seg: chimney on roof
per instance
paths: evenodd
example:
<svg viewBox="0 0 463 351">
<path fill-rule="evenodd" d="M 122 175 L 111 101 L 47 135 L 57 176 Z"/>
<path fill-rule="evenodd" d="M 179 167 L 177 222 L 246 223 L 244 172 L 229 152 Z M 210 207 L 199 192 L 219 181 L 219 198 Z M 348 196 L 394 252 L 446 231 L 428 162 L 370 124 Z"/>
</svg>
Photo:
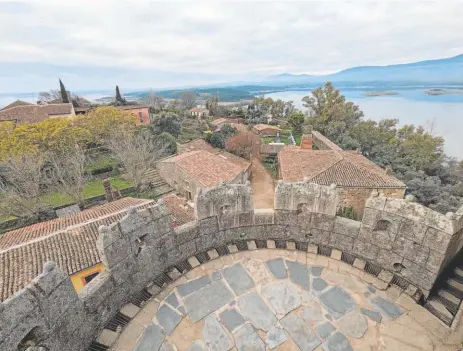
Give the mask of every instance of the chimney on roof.
<svg viewBox="0 0 463 351">
<path fill-rule="evenodd" d="M 388 166 L 385 168 L 385 174 L 388 175 L 392 175 L 392 168 Z"/>
<path fill-rule="evenodd" d="M 312 129 L 311 126 L 308 125 L 303 127 L 303 134 L 301 138 L 301 142 L 300 147 L 302 149 L 312 149 L 313 147 Z"/>
<path fill-rule="evenodd" d="M 110 182 L 110 179 L 105 179 L 103 182 L 104 192 L 105 190 L 105 196 L 108 203 L 114 201 L 114 196 Z"/>
</svg>

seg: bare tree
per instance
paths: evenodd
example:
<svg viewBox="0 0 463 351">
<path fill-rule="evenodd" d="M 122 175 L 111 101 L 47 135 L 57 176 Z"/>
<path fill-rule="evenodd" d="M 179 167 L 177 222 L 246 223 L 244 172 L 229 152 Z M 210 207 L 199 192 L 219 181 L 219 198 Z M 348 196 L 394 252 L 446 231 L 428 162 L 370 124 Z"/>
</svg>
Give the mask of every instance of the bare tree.
<svg viewBox="0 0 463 351">
<path fill-rule="evenodd" d="M 48 181 L 50 186 L 58 191 L 58 192 L 66 194 L 82 208 L 85 206 L 85 201 L 84 190 L 90 179 L 90 175 L 85 171 L 85 167 L 88 165 L 89 161 L 88 157 L 84 150 L 81 146 L 77 145 L 72 150 L 56 152 L 49 154 L 47 158 L 51 166 L 51 168 L 47 175 Z"/>
<path fill-rule="evenodd" d="M 20 218 L 29 218 L 40 219 L 47 208 L 41 197 L 43 195 L 44 173 L 43 171 L 44 161 L 39 155 L 33 154 L 10 158 L 2 164 L 2 174 L 0 177 L 0 215 L 7 216 L 12 216 Z"/>
<path fill-rule="evenodd" d="M 196 95 L 194 91 L 184 91 L 181 95 L 180 97 L 182 105 L 186 108 L 189 109 L 195 106 L 196 104 Z"/>
<path fill-rule="evenodd" d="M 153 92 L 149 92 L 147 96 L 146 101 L 149 107 L 157 111 L 162 110 L 164 106 L 164 100 L 162 97 L 158 96 Z"/>
<path fill-rule="evenodd" d="M 128 179 L 135 184 L 138 195 L 142 186 L 145 182 L 145 177 L 148 171 L 155 167 L 156 161 L 166 154 L 165 147 L 161 139 L 155 137 L 150 133 L 146 131 L 142 131 L 135 133 L 131 130 L 127 129 L 123 129 L 114 134 L 107 140 L 106 145 L 111 151 L 116 159 L 121 164 Z"/>
<path fill-rule="evenodd" d="M 52 90 L 41 92 L 40 92 L 38 96 L 38 100 L 42 103 L 48 104 L 56 100 L 62 101 L 61 100 L 61 94 L 59 90 L 52 89 Z"/>
</svg>

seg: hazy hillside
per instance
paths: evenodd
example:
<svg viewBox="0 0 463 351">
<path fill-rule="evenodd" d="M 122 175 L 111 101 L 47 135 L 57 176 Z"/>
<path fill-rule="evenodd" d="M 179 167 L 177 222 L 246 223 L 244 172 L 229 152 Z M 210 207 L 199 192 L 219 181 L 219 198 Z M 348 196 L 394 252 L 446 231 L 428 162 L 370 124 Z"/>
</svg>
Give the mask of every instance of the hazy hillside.
<svg viewBox="0 0 463 351">
<path fill-rule="evenodd" d="M 402 83 L 406 82 L 429 83 L 463 83 L 463 54 L 451 58 L 422 61 L 413 63 L 382 66 L 363 66 L 351 68 L 329 75 L 314 76 L 308 75 L 294 75 L 286 73 L 269 77 L 264 80 L 264 84 L 272 85 L 281 84 L 289 85 L 296 84 L 302 84 L 319 83 L 327 81 L 338 82 L 348 82 L 352 83 L 359 82 L 387 82 Z"/>
</svg>

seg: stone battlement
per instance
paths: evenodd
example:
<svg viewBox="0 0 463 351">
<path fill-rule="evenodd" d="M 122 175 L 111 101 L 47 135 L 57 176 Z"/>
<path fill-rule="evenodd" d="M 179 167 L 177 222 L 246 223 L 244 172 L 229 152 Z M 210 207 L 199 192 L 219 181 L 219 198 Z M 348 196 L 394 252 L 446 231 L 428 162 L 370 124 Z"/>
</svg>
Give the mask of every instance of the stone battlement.
<svg viewBox="0 0 463 351">
<path fill-rule="evenodd" d="M 196 220 L 174 229 L 169 214 L 162 201 L 144 210 L 129 209 L 126 216 L 116 223 L 101 227 L 97 246 L 106 270 L 100 274 L 76 294 L 68 275 L 52 263 L 47 263 L 42 273 L 25 288 L 0 305 L 0 350 L 17 350 L 18 346 L 30 342 L 43 346 L 48 350 L 84 350 L 119 310 L 125 304 L 161 290 L 165 282 L 176 278 L 199 262 L 235 251 L 267 247 L 288 248 L 334 257 L 372 274 L 386 289 L 389 284 L 400 287 L 416 300 L 427 297 L 439 275 L 463 247 L 463 208 L 454 214 L 442 215 L 411 201 L 384 197 L 373 194 L 367 202 L 362 222 L 335 216 L 338 200 L 337 189 L 306 182 L 289 183 L 279 182 L 275 192 L 275 209 L 254 210 L 250 185 L 222 185 L 215 188 L 199 191 L 195 200 Z"/>
</svg>

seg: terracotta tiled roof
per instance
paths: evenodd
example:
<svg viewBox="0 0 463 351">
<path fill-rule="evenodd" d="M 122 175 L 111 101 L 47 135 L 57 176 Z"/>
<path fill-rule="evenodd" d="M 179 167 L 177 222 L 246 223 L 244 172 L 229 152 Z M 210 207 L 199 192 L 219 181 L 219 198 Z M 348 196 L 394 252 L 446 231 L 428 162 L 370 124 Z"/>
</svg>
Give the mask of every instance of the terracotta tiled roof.
<svg viewBox="0 0 463 351">
<path fill-rule="evenodd" d="M 350 187 L 362 187 L 375 188 L 373 187 L 400 188 L 405 187 L 405 184 L 391 175 L 387 175 L 385 171 L 362 155 L 356 152 L 347 151 L 325 150 L 315 150 L 301 149 L 296 146 L 286 146 L 279 154 L 280 175 L 283 180 L 290 181 L 302 181 L 304 177 L 308 177 L 310 181 L 323 185 L 335 184 L 339 186 Z"/>
<path fill-rule="evenodd" d="M 189 205 L 185 199 L 173 194 L 162 197 L 167 207 L 169 212 L 172 217 L 173 223 L 178 226 L 182 225 L 195 220 L 194 209 Z"/>
<path fill-rule="evenodd" d="M 202 150 L 208 151 L 214 153 L 218 152 L 220 150 L 211 146 L 209 143 L 202 139 L 197 139 L 187 143 L 183 144 L 179 144 L 179 153 L 183 153 L 188 152 Z"/>
<path fill-rule="evenodd" d="M 1 238 L 3 246 L 0 252 L 0 300 L 4 300 L 25 286 L 42 271 L 43 264 L 49 261 L 55 261 L 59 267 L 66 271 L 70 275 L 101 262 L 96 246 L 99 226 L 113 223 L 125 216 L 127 207 L 132 206 L 139 208 L 145 208 L 152 205 L 152 200 L 128 198 L 125 198 L 87 210 L 70 217 L 57 219 L 6 233 Z M 12 233 L 18 234 L 18 239 L 13 238 Z M 26 232 L 31 228 L 31 236 Z M 4 239 L 5 235 L 9 239 Z M 10 246 L 5 246 L 8 242 Z M 64 224 L 62 220 L 66 220 Z"/>
<path fill-rule="evenodd" d="M 208 111 L 207 109 L 196 107 L 193 108 L 189 110 L 192 112 L 204 112 Z"/>
<path fill-rule="evenodd" d="M 43 120 L 50 116 L 69 115 L 71 114 L 73 109 L 72 104 L 50 104 L 46 105 L 28 105 L 12 107 L 7 109 L 0 110 L 0 121 L 11 120 L 15 120 L 19 123 L 32 122 L 38 122 Z"/>
<path fill-rule="evenodd" d="M 272 125 L 262 124 L 258 124 L 253 127 L 254 128 L 259 131 L 261 131 L 267 129 L 271 129 L 281 131 L 281 129 L 277 127 Z"/>
<path fill-rule="evenodd" d="M 167 159 L 161 162 L 171 162 L 175 163 L 189 174 L 194 179 L 205 187 L 212 187 L 217 185 L 222 181 L 231 181 L 242 171 L 248 168 L 241 166 L 245 164 L 249 166 L 249 162 L 243 159 L 237 160 L 236 156 L 225 153 L 213 154 L 207 151 L 201 150 L 189 152 Z"/>
<path fill-rule="evenodd" d="M 0 111 L 8 109 L 14 107 L 23 106 L 34 105 L 30 103 L 21 100 L 17 100 L 12 103 L 8 104 L 10 105 L 4 106 L 4 107 L 0 109 Z"/>
</svg>

